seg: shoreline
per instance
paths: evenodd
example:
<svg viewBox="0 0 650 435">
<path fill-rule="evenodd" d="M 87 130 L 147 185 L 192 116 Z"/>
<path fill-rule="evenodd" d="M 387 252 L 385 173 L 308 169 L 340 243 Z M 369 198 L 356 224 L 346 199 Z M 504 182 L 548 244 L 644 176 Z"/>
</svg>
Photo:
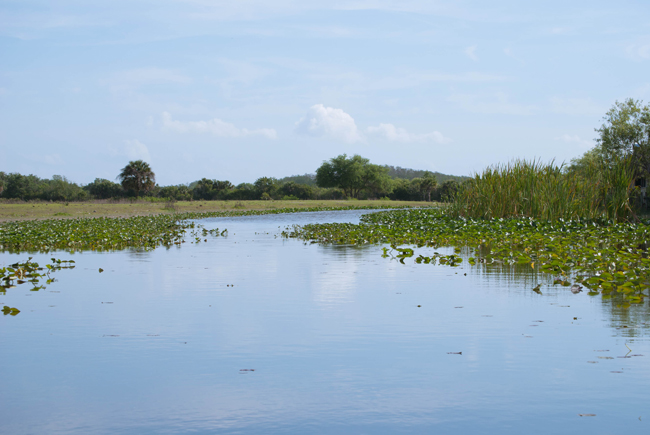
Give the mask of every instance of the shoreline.
<svg viewBox="0 0 650 435">
<path fill-rule="evenodd" d="M 223 212 L 230 211 L 271 210 L 287 208 L 306 209 L 316 207 L 369 207 L 373 206 L 379 208 L 392 207 L 417 207 L 437 205 L 441 203 L 418 201 L 353 200 L 259 200 L 227 201 L 219 200 L 209 201 L 205 200 L 195 201 L 152 201 L 144 199 L 135 201 L 123 200 L 118 201 L 104 200 L 98 200 L 82 202 L 0 202 L 0 223 L 19 221 L 105 217 L 120 218 L 191 212 Z"/>
</svg>

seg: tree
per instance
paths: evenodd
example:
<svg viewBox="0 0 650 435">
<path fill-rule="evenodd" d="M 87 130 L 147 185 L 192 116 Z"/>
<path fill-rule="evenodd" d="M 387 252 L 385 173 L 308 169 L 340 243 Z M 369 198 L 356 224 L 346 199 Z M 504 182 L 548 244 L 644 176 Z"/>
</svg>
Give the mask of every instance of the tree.
<svg viewBox="0 0 650 435">
<path fill-rule="evenodd" d="M 195 199 L 212 200 L 216 199 L 226 191 L 233 189 L 233 185 L 228 181 L 211 180 L 206 178 L 203 178 L 197 182 L 193 188 L 193 194 Z"/>
<path fill-rule="evenodd" d="M 420 185 L 423 195 L 427 195 L 429 203 L 431 200 L 431 193 L 437 186 L 437 180 L 435 175 L 429 171 L 425 171 L 422 177 L 422 180 Z"/>
<path fill-rule="evenodd" d="M 121 181 L 122 187 L 126 190 L 133 190 L 138 197 L 141 192 L 147 192 L 153 189 L 155 185 L 155 174 L 147 163 L 142 160 L 137 160 L 135 161 L 130 161 L 129 164 L 124 167 L 117 178 Z"/>
<path fill-rule="evenodd" d="M 343 190 L 345 196 L 357 198 L 361 190 L 367 189 L 374 192 L 387 188 L 390 184 L 390 179 L 388 175 L 388 169 L 377 165 L 370 164 L 369 160 L 357 155 L 349 158 L 344 154 L 331 159 L 329 162 L 325 162 L 316 170 L 316 182 L 319 187 L 337 187 Z"/>
<path fill-rule="evenodd" d="M 601 127 L 594 130 L 600 134 L 596 140 L 597 144 L 595 151 L 604 162 L 615 162 L 631 156 L 634 163 L 637 175 L 647 175 L 650 171 L 650 105 L 642 106 L 642 101 L 630 98 L 622 102 L 616 101 L 613 107 L 608 111 L 603 119 L 604 122 Z"/>
<path fill-rule="evenodd" d="M 262 177 L 257 179 L 254 183 L 255 190 L 260 197 L 265 193 L 270 197 L 273 197 L 276 192 L 278 188 L 278 180 L 272 177 Z"/>
<path fill-rule="evenodd" d="M 282 185 L 279 189 L 281 195 L 286 196 L 291 196 L 295 197 L 299 199 L 313 199 L 314 195 L 313 187 L 306 185 L 297 183 L 293 181 L 288 181 Z"/>
<path fill-rule="evenodd" d="M 443 183 L 440 189 L 440 193 L 442 201 L 449 202 L 453 202 L 460 188 L 460 184 L 457 181 L 451 180 Z"/>
<path fill-rule="evenodd" d="M 121 185 L 105 179 L 96 178 L 93 182 L 85 186 L 84 185 L 84 190 L 88 191 L 94 198 L 99 199 L 105 199 L 119 197 L 123 195 L 124 191 Z"/>
</svg>

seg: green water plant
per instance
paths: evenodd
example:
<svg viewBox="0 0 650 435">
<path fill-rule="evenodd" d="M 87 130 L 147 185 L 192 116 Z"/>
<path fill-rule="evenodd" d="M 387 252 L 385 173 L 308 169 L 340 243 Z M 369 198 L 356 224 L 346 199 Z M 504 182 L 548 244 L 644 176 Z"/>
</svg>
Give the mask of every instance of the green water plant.
<svg viewBox="0 0 650 435">
<path fill-rule="evenodd" d="M 63 269 L 74 269 L 75 260 L 64 260 L 53 258 L 51 260 L 51 264 L 47 264 L 42 268 L 38 263 L 31 261 L 33 257 L 29 257 L 27 261 L 15 263 L 5 267 L 0 267 L 0 292 L 6 292 L 7 289 L 13 288 L 20 284 L 31 283 L 33 286 L 31 291 L 37 291 L 45 288 L 45 285 L 40 285 L 44 280 L 46 284 L 50 284 L 55 280 L 49 275 L 53 272 Z"/>
<path fill-rule="evenodd" d="M 286 208 L 267 210 L 227 210 L 212 212 L 192 212 L 121 218 L 81 218 L 60 220 L 56 219 L 29 221 L 17 221 L 0 223 L 0 252 L 47 252 L 61 250 L 70 252 L 90 250 L 97 251 L 132 249 L 151 249 L 161 246 L 171 247 L 183 243 L 186 232 L 196 230 L 202 233 L 201 227 L 195 220 L 214 217 L 254 216 L 258 215 L 303 212 L 368 209 L 375 208 L 368 206 Z M 224 229 L 218 234 L 222 236 L 228 231 Z M 216 232 L 212 230 L 211 235 L 216 236 Z"/>
<path fill-rule="evenodd" d="M 469 218 L 496 218 L 527 217 L 546 220 L 567 219 L 593 219 L 604 218 L 617 221 L 631 221 L 637 217 L 633 208 L 638 191 L 635 187 L 635 170 L 631 158 L 620 158 L 607 161 L 596 159 L 590 161 L 579 167 L 572 168 L 550 162 L 515 160 L 509 163 L 492 166 L 463 183 L 450 204 L 448 212 L 451 216 Z"/>
<path fill-rule="evenodd" d="M 650 259 L 647 254 L 647 242 L 650 238 L 650 227 L 647 222 L 617 222 L 605 219 L 541 220 L 529 218 L 499 218 L 491 219 L 459 218 L 437 209 L 413 209 L 409 210 L 388 211 L 364 215 L 359 225 L 342 223 L 297 226 L 283 232 L 283 236 L 324 244 L 387 244 L 391 249 L 383 248 L 383 256 L 389 257 L 392 251 L 397 252 L 396 258 L 402 261 L 413 256 L 416 263 L 456 266 L 466 261 L 469 265 L 487 264 L 524 265 L 555 277 L 555 283 L 570 286 L 572 282 L 585 285 L 592 295 L 602 294 L 605 299 L 615 294 L 622 294 L 626 304 L 643 302 L 650 287 Z M 454 254 L 440 254 L 436 250 L 443 247 L 454 247 Z M 469 253 L 466 259 L 459 255 L 464 246 Z M 419 253 L 422 249 L 435 251 Z"/>
</svg>

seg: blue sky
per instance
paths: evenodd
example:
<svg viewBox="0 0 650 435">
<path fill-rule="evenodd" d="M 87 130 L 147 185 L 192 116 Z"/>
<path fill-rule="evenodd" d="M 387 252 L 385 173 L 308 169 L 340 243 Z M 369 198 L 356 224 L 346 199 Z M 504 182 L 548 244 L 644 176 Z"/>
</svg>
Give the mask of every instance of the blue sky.
<svg viewBox="0 0 650 435">
<path fill-rule="evenodd" d="M 0 170 L 49 177 L 59 173 L 78 183 L 90 183 L 96 176 L 113 180 L 127 161 L 142 157 L 152 165 L 160 185 L 186 183 L 204 177 L 241 183 L 263 176 L 277 177 L 313 172 L 323 161 L 342 153 L 360 154 L 374 162 L 462 175 L 517 157 L 567 161 L 590 148 L 603 115 L 615 101 L 630 97 L 650 101 L 650 2 L 644 1 L 392 1 L 388 0 L 314 1 L 111 0 L 3 0 L 0 7 Z"/>
</svg>

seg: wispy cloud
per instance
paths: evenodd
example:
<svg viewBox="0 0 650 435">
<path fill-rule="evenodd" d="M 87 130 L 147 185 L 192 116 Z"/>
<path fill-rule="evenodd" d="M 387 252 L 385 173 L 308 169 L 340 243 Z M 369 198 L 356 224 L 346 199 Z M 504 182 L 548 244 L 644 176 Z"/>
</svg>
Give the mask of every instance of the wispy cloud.
<svg viewBox="0 0 650 435">
<path fill-rule="evenodd" d="M 138 140 L 136 139 L 130 139 L 124 141 L 124 154 L 131 160 L 144 160 L 148 162 L 151 160 L 151 157 L 147 146 Z"/>
<path fill-rule="evenodd" d="M 237 128 L 232 124 L 217 118 L 205 121 L 183 121 L 173 120 L 170 112 L 163 112 L 162 117 L 163 129 L 173 131 L 180 133 L 209 133 L 221 137 L 229 137 L 234 138 L 258 135 L 273 139 L 277 139 L 277 133 L 274 129 L 264 128 L 250 130 L 245 128 Z"/>
<path fill-rule="evenodd" d="M 630 58 L 634 60 L 639 61 L 650 59 L 650 42 L 645 41 L 647 42 L 631 44 L 626 47 L 626 53 Z"/>
<path fill-rule="evenodd" d="M 429 133 L 419 134 L 410 133 L 403 128 L 395 127 L 393 124 L 383 123 L 376 127 L 372 126 L 368 127 L 367 131 L 369 135 L 374 135 L 385 138 L 387 140 L 396 142 L 407 143 L 420 142 L 447 143 L 452 141 L 437 130 Z"/>
<path fill-rule="evenodd" d="M 564 134 L 560 136 L 555 138 L 555 140 L 565 142 L 563 143 L 576 144 L 581 148 L 586 149 L 590 148 L 594 145 L 594 141 L 586 140 L 581 138 L 577 135 Z"/>
<path fill-rule="evenodd" d="M 527 105 L 511 102 L 506 94 L 502 93 L 494 93 L 496 94 L 484 95 L 462 94 L 455 94 L 447 98 L 449 102 L 454 103 L 462 109 L 473 113 L 496 114 L 523 115 L 529 115 L 537 108 L 533 105 Z"/>
<path fill-rule="evenodd" d="M 551 111 L 562 114 L 578 116 L 583 115 L 604 115 L 606 108 L 588 98 L 571 98 L 553 97 L 550 99 L 551 107 Z"/>
<path fill-rule="evenodd" d="M 111 83 L 116 86 L 137 86 L 148 85 L 171 84 L 187 84 L 191 82 L 190 78 L 173 70 L 153 67 L 147 68 L 140 68 L 123 71 L 114 74 L 109 81 Z"/>
<path fill-rule="evenodd" d="M 326 107 L 322 104 L 316 104 L 309 109 L 306 115 L 297 122 L 295 130 L 297 134 L 307 135 L 317 137 L 327 137 L 343 141 L 349 143 L 361 142 L 365 140 L 360 133 L 354 120 L 349 114 L 340 109 L 330 107 Z"/>
<path fill-rule="evenodd" d="M 475 45 L 465 48 L 464 52 L 470 59 L 474 61 L 478 61 L 478 57 L 476 53 L 477 47 L 478 46 Z"/>
</svg>

